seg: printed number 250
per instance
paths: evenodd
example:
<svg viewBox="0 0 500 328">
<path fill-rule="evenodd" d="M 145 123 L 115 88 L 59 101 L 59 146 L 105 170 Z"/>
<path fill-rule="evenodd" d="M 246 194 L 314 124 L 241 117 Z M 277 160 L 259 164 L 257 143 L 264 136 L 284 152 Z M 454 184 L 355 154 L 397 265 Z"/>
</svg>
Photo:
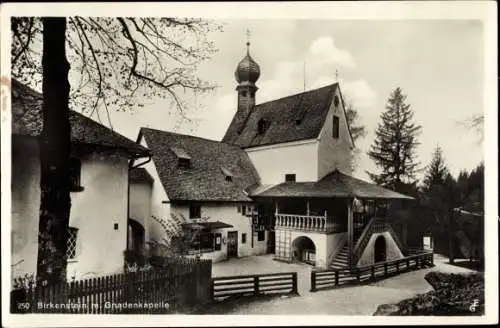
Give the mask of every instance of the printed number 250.
<svg viewBox="0 0 500 328">
<path fill-rule="evenodd" d="M 28 310 L 30 307 L 30 303 L 26 302 L 21 302 L 17 304 L 18 309 L 23 310 Z"/>
</svg>

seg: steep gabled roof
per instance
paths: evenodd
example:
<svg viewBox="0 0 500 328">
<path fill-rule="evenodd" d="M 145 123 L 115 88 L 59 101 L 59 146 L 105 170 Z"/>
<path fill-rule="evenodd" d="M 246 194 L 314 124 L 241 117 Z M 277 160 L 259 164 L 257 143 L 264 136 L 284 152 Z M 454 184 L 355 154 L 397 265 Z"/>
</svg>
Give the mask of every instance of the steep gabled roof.
<svg viewBox="0 0 500 328">
<path fill-rule="evenodd" d="M 256 105 L 246 118 L 238 118 L 237 115 L 244 115 L 240 112 L 236 113 L 222 141 L 245 148 L 259 146 L 317 138 L 323 126 L 329 110 L 333 95 L 338 87 L 338 82 L 331 85 Z M 269 123 L 264 133 L 258 134 L 259 121 Z M 244 122 L 242 127 L 236 126 L 238 122 Z"/>
<path fill-rule="evenodd" d="M 152 159 L 167 195 L 171 201 L 251 201 L 245 190 L 249 187 L 259 183 L 259 176 L 245 151 L 238 147 L 217 141 L 143 127 L 140 131 L 139 138 L 143 137 L 152 154 Z M 179 167 L 178 158 L 180 152 L 190 157 L 189 167 Z M 232 174 L 232 181 L 227 181 L 223 168 Z M 176 153 L 171 149 L 182 150 Z"/>
<path fill-rule="evenodd" d="M 250 194 L 254 197 L 306 197 L 329 198 L 337 197 L 341 198 L 348 197 L 353 197 L 373 199 L 413 199 L 413 198 L 356 178 L 344 174 L 338 170 L 334 170 L 318 182 L 285 182 L 262 191 L 256 190 Z"/>
<path fill-rule="evenodd" d="M 146 148 L 110 129 L 77 112 L 70 110 L 69 116 L 71 128 L 71 139 L 72 143 L 90 144 L 122 149 L 134 157 L 142 157 L 146 156 L 150 153 Z M 12 134 L 37 137 L 41 134 L 43 122 L 42 112 L 43 100 L 43 95 L 25 85 L 13 79 L 12 82 Z"/>
</svg>

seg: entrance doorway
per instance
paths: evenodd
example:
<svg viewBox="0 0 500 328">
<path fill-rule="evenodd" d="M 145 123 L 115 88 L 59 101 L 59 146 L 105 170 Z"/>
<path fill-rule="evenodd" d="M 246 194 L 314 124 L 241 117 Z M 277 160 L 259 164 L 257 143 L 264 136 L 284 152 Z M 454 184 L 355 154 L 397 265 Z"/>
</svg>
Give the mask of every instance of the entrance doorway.
<svg viewBox="0 0 500 328">
<path fill-rule="evenodd" d="M 238 256 L 238 231 L 230 231 L 229 233 L 228 231 L 227 246 L 227 257 L 229 258 Z"/>
<path fill-rule="evenodd" d="M 295 261 L 303 262 L 314 265 L 316 261 L 316 248 L 313 241 L 309 238 L 305 236 L 302 236 L 295 239 L 292 244 L 292 259 Z"/>
<path fill-rule="evenodd" d="M 387 251 L 387 247 L 385 237 L 381 235 L 382 236 L 377 237 L 374 247 L 374 252 L 375 262 L 382 262 L 386 261 Z"/>
<path fill-rule="evenodd" d="M 268 231 L 267 251 L 267 254 L 274 254 L 275 252 L 275 233 L 274 229 Z"/>
</svg>

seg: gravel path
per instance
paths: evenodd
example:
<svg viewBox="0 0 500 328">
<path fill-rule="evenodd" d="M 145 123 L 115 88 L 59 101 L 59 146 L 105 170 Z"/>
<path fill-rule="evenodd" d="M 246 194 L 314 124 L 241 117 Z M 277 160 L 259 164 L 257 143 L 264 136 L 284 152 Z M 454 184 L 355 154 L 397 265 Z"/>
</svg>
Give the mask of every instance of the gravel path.
<svg viewBox="0 0 500 328">
<path fill-rule="evenodd" d="M 424 279 L 425 274 L 431 271 L 438 271 L 452 273 L 465 273 L 474 271 L 468 269 L 452 266 L 446 263 L 447 259 L 435 253 L 435 267 L 406 273 L 367 285 L 346 287 L 313 293 L 309 292 L 310 285 L 310 272 L 312 267 L 306 264 L 291 264 L 283 263 L 272 260 L 272 255 L 247 257 L 214 264 L 212 270 L 213 276 L 240 275 L 260 273 L 298 271 L 298 283 L 299 297 L 284 297 L 262 301 L 255 301 L 231 310 L 226 314 L 319 314 L 342 315 L 372 315 L 379 304 L 395 303 L 403 299 L 409 298 L 417 294 L 428 292 L 433 289 Z"/>
</svg>

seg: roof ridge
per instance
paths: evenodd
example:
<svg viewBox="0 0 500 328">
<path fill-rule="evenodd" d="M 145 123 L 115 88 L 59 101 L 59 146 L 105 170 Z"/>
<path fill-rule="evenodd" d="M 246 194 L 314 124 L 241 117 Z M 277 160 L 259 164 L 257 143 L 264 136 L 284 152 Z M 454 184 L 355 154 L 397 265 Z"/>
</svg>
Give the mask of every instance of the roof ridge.
<svg viewBox="0 0 500 328">
<path fill-rule="evenodd" d="M 274 102 L 281 101 L 285 99 L 295 97 L 301 95 L 305 95 L 305 94 L 320 90 L 320 89 L 324 89 L 331 88 L 339 84 L 336 82 L 325 86 L 314 89 L 290 95 L 275 99 L 265 102 L 257 104 L 254 106 L 257 107 L 265 104 L 269 104 Z"/>
<path fill-rule="evenodd" d="M 186 137 L 193 139 L 198 139 L 204 141 L 206 141 L 219 144 L 223 144 L 231 147 L 234 148 L 242 149 L 241 147 L 225 142 L 213 139 L 210 139 L 203 137 L 196 136 L 188 134 L 175 132 L 157 129 L 153 128 L 145 127 L 141 127 L 140 130 L 149 130 L 168 134 Z"/>
</svg>

